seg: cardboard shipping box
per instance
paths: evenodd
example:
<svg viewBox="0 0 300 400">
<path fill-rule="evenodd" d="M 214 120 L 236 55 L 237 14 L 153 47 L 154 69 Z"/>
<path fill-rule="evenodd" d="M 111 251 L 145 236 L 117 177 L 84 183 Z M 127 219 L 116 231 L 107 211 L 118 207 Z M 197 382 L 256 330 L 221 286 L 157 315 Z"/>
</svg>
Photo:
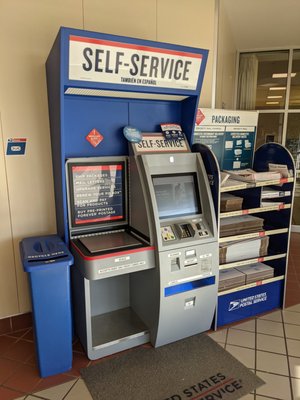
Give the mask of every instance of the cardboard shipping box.
<svg viewBox="0 0 300 400">
<path fill-rule="evenodd" d="M 239 267 L 236 267 L 237 270 L 245 274 L 246 278 L 246 284 L 266 279 L 271 278 L 274 276 L 274 269 L 271 267 L 263 263 L 258 262 L 258 263 L 253 264 Z"/>
<path fill-rule="evenodd" d="M 219 271 L 219 291 L 222 291 L 230 289 L 236 287 L 240 286 L 245 285 L 245 274 L 241 272 L 234 268 L 230 269 L 222 270 Z"/>
<path fill-rule="evenodd" d="M 243 234 L 262 231 L 264 223 L 264 219 L 250 215 L 243 215 L 241 216 L 236 216 L 232 217 L 224 218 L 220 220 L 220 237 L 234 236 L 235 235 Z"/>
<path fill-rule="evenodd" d="M 243 198 L 241 197 L 235 196 L 231 194 L 227 193 L 222 193 L 221 196 L 220 210 L 221 212 L 225 212 L 241 210 L 242 208 Z"/>
<path fill-rule="evenodd" d="M 251 239 L 221 243 L 219 247 L 219 260 L 220 264 L 223 264 L 237 261 L 242 260 L 255 258 L 262 257 L 268 254 L 269 237 L 267 236 Z"/>
</svg>

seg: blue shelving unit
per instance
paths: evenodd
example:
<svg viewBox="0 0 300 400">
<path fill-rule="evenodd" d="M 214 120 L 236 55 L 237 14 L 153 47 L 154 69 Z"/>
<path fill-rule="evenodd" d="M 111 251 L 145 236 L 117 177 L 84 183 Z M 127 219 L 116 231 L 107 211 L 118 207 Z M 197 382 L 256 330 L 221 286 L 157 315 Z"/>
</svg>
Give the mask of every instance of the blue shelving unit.
<svg viewBox="0 0 300 400">
<path fill-rule="evenodd" d="M 200 152 L 205 163 L 207 173 L 211 180 L 211 187 L 219 222 L 221 218 L 225 218 L 238 215 L 254 215 L 264 219 L 263 232 L 258 231 L 230 237 L 219 238 L 220 243 L 231 241 L 267 236 L 269 240 L 268 253 L 264 256 L 253 259 L 245 259 L 220 265 L 219 269 L 229 269 L 244 265 L 250 265 L 256 262 L 262 262 L 274 268 L 274 277 L 238 287 L 219 293 L 214 328 L 238 321 L 278 308 L 284 308 L 290 233 L 294 192 L 295 166 L 292 156 L 286 148 L 277 143 L 268 143 L 263 145 L 255 151 L 253 165 L 253 169 L 258 172 L 268 171 L 269 163 L 286 165 L 291 177 L 253 183 L 237 181 L 233 184 L 220 185 L 220 171 L 214 155 L 206 145 L 194 144 L 192 150 Z M 243 198 L 243 209 L 239 211 L 220 213 L 220 198 L 224 192 Z M 267 207 L 261 207 L 262 191 L 264 186 L 288 194 L 280 198 L 280 202 Z"/>
</svg>

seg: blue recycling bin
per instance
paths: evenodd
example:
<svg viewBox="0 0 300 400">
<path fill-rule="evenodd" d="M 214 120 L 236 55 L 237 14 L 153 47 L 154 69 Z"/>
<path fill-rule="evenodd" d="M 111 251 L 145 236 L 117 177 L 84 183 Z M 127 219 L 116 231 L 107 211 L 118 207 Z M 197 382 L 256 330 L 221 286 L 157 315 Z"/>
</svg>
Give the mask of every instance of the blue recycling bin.
<svg viewBox="0 0 300 400">
<path fill-rule="evenodd" d="M 71 306 L 70 283 L 70 267 L 73 263 L 73 257 L 63 241 L 56 235 L 50 235 L 48 236 L 31 237 L 23 239 L 20 243 L 20 252 L 24 270 L 29 273 L 29 279 L 31 290 L 32 305 L 36 350 L 40 374 L 41 378 L 61 373 L 72 369 L 72 329 Z"/>
</svg>

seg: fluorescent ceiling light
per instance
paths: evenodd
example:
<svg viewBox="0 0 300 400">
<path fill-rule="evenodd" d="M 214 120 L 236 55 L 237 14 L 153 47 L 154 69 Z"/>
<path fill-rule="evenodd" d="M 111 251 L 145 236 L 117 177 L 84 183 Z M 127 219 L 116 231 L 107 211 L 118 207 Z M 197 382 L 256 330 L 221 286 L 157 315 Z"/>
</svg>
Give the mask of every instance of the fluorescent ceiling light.
<svg viewBox="0 0 300 400">
<path fill-rule="evenodd" d="M 286 87 L 270 87 L 269 90 L 286 90 Z"/>
<path fill-rule="evenodd" d="M 266 102 L 266 104 L 271 105 L 279 104 L 279 102 L 273 101 L 269 101 L 271 102 Z"/>
<path fill-rule="evenodd" d="M 280 95 L 276 96 L 278 95 L 275 95 L 273 96 L 272 94 L 271 96 L 267 96 L 268 99 L 278 99 L 284 97 Z"/>
<path fill-rule="evenodd" d="M 286 73 L 273 73 L 272 76 L 272 78 L 287 78 L 288 74 Z M 291 77 L 295 77 L 296 75 L 296 73 L 291 73 Z"/>
</svg>

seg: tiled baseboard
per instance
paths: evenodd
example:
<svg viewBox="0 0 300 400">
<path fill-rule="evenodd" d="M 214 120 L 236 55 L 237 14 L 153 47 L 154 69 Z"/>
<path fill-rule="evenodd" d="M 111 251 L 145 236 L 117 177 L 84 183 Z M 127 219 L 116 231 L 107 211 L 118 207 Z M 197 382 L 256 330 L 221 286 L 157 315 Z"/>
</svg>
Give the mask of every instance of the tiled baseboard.
<svg viewBox="0 0 300 400">
<path fill-rule="evenodd" d="M 29 313 L 23 314 L 18 315 L 1 319 L 0 320 L 0 335 L 5 334 L 9 334 L 10 332 L 14 332 L 20 330 L 32 327 L 32 314 L 30 311 Z"/>
</svg>

